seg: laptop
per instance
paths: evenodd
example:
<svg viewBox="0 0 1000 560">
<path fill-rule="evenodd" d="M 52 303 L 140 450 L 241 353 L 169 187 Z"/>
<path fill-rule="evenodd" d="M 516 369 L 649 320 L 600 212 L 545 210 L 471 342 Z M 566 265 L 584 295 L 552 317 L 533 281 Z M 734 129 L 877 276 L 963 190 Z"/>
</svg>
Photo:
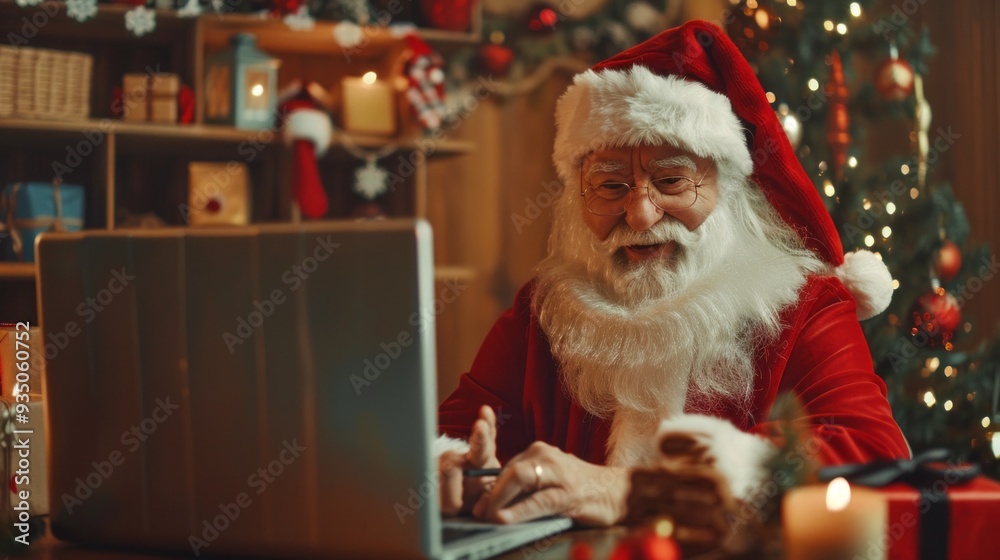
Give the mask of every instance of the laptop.
<svg viewBox="0 0 1000 560">
<path fill-rule="evenodd" d="M 436 435 L 434 279 L 431 227 L 420 219 L 268 225 L 242 228 L 93 231 L 42 235 L 37 242 L 41 322 L 48 354 L 46 381 L 50 460 L 51 527 L 56 537 L 77 543 L 215 555 L 366 558 L 484 558 L 569 528 L 570 520 L 556 518 L 508 527 L 441 518 L 431 444 Z"/>
</svg>

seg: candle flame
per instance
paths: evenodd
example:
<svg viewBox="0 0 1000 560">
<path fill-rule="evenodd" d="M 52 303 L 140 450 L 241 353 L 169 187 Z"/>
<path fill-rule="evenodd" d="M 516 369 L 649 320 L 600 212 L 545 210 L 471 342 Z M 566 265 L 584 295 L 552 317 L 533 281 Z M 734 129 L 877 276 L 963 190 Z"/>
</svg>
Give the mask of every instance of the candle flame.
<svg viewBox="0 0 1000 560">
<path fill-rule="evenodd" d="M 377 78 L 377 73 L 370 71 L 365 73 L 362 77 L 362 82 L 367 85 L 374 84 Z"/>
<path fill-rule="evenodd" d="M 842 511 L 847 507 L 851 499 L 851 491 L 849 483 L 843 477 L 838 477 L 829 482 L 826 499 L 826 506 L 829 511 Z"/>
<path fill-rule="evenodd" d="M 251 89 L 251 94 L 255 97 L 260 97 L 263 93 L 264 89 L 262 85 L 260 84 L 255 84 Z"/>
</svg>

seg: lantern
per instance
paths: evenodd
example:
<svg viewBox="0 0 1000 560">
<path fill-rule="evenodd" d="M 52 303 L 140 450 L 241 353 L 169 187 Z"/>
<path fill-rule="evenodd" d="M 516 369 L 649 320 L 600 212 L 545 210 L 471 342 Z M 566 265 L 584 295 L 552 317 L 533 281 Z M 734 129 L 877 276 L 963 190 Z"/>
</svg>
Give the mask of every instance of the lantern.
<svg viewBox="0 0 1000 560">
<path fill-rule="evenodd" d="M 206 59 L 205 100 L 205 119 L 208 123 L 233 125 L 238 128 L 259 129 L 271 127 L 274 123 L 277 98 L 277 71 L 280 61 L 257 49 L 255 36 L 248 33 L 240 33 L 232 37 L 232 48 Z"/>
</svg>

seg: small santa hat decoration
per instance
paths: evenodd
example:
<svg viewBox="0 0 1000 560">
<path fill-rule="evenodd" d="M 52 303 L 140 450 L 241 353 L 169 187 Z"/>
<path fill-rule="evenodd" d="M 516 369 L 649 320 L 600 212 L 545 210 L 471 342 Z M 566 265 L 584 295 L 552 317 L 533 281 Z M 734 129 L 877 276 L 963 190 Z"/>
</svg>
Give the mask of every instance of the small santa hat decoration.
<svg viewBox="0 0 1000 560">
<path fill-rule="evenodd" d="M 670 29 L 579 74 L 558 103 L 556 112 L 557 128 L 553 159 L 561 180 L 567 185 L 576 185 L 582 158 L 591 151 L 617 146 L 669 143 L 698 155 L 712 158 L 719 168 L 750 177 L 787 224 L 797 232 L 806 246 L 830 266 L 830 273 L 838 276 L 855 297 L 859 319 L 869 318 L 886 309 L 892 294 L 891 276 L 883 262 L 867 250 L 844 255 L 839 234 L 816 189 L 799 162 L 750 65 L 722 29 L 706 21 L 692 21 L 676 28 Z"/>
<path fill-rule="evenodd" d="M 292 186 L 294 196 L 304 216 L 312 219 L 321 218 L 326 214 L 328 207 L 328 200 L 319 175 L 317 158 L 323 156 L 330 145 L 332 138 L 332 126 L 328 114 L 320 108 L 319 104 L 305 95 L 289 99 L 283 104 L 281 114 L 285 114 L 284 140 L 291 145 L 293 154 L 292 167 Z"/>
</svg>

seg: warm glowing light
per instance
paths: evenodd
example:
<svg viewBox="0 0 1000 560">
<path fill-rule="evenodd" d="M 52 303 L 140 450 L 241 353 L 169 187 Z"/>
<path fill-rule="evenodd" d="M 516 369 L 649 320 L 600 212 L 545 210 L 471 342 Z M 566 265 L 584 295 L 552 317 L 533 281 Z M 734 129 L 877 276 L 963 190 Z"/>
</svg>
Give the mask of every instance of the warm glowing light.
<svg viewBox="0 0 1000 560">
<path fill-rule="evenodd" d="M 884 238 L 887 238 L 891 236 L 892 231 L 890 227 L 889 226 L 885 226 L 882 230 L 882 234 Z"/>
<path fill-rule="evenodd" d="M 862 12 L 860 4 L 856 2 L 852 2 L 850 6 L 850 13 L 855 17 L 860 17 Z"/>
<path fill-rule="evenodd" d="M 659 536 L 663 538 L 669 538 L 673 535 L 674 529 L 674 523 L 668 518 L 661 518 L 656 521 L 654 527 L 654 532 Z"/>
<path fill-rule="evenodd" d="M 836 27 L 837 32 L 842 35 L 846 35 L 847 31 L 848 30 L 846 25 L 842 23 L 838 23 Z"/>
<path fill-rule="evenodd" d="M 952 400 L 948 400 L 943 404 L 943 408 L 947 411 L 951 411 L 952 410 L 954 405 Z"/>
<path fill-rule="evenodd" d="M 774 103 L 776 97 L 773 92 L 766 92 L 766 97 L 769 103 Z"/>
<path fill-rule="evenodd" d="M 874 245 L 875 241 L 874 237 L 870 234 L 865 236 L 864 242 L 867 247 L 871 247 Z"/>
<path fill-rule="evenodd" d="M 998 432 L 994 432 L 991 437 L 991 447 L 995 457 L 1000 458 L 1000 435 L 998 435 Z"/>
<path fill-rule="evenodd" d="M 924 393 L 923 400 L 925 404 L 928 408 L 933 407 L 936 402 L 936 399 L 932 391 L 929 390 Z"/>
<path fill-rule="evenodd" d="M 851 156 L 848 160 L 847 164 L 848 163 L 849 167 L 853 168 L 857 166 L 858 162 L 857 158 L 853 156 Z"/>
<path fill-rule="evenodd" d="M 916 187 L 910 189 L 910 197 L 915 200 L 919 195 L 919 191 Z"/>
<path fill-rule="evenodd" d="M 375 83 L 377 79 L 377 75 L 374 71 L 370 71 L 365 73 L 362 77 L 362 82 L 367 85 L 371 85 Z"/>
<path fill-rule="evenodd" d="M 826 171 L 827 169 L 827 165 L 825 161 L 820 161 L 818 165 L 818 169 L 821 171 Z"/>
<path fill-rule="evenodd" d="M 910 172 L 910 168 L 907 164 L 903 164 L 900 168 L 901 173 L 905 175 L 909 173 Z"/>
<path fill-rule="evenodd" d="M 988 417 L 983 417 L 982 422 L 983 423 L 981 423 L 984 428 L 988 427 L 990 424 L 990 418 Z"/>
<path fill-rule="evenodd" d="M 966 323 L 965 323 L 963 328 L 964 332 L 968 333 L 971 332 L 972 328 L 972 324 L 968 322 Z"/>
<path fill-rule="evenodd" d="M 824 28 L 828 31 L 832 31 L 835 27 L 833 22 L 830 20 L 826 20 L 824 23 Z"/>
<path fill-rule="evenodd" d="M 895 290 L 899 288 L 900 284 L 898 280 L 893 278 L 892 285 L 893 290 Z"/>
<path fill-rule="evenodd" d="M 891 202 L 890 202 L 886 204 L 886 212 L 891 215 L 895 212 L 896 208 L 895 204 Z"/>
<path fill-rule="evenodd" d="M 865 210 L 869 210 L 871 207 L 871 202 L 867 199 L 863 199 L 863 207 Z"/>
<path fill-rule="evenodd" d="M 951 366 L 946 366 L 943 371 L 943 372 L 946 377 L 950 377 L 955 373 L 955 369 Z"/>
<path fill-rule="evenodd" d="M 797 3 L 797 0 L 786 0 L 787 5 L 791 7 L 796 7 Z"/>
<path fill-rule="evenodd" d="M 829 482 L 826 498 L 826 506 L 829 511 L 843 511 L 849 505 L 851 498 L 851 492 L 850 485 L 843 477 L 838 477 Z"/>
<path fill-rule="evenodd" d="M 808 87 L 811 91 L 817 91 L 819 88 L 819 82 L 815 78 L 811 78 L 807 83 Z"/>
<path fill-rule="evenodd" d="M 936 357 L 933 357 L 926 360 L 926 366 L 932 371 L 936 371 L 940 364 L 940 360 Z"/>
<path fill-rule="evenodd" d="M 770 23 L 770 19 L 768 13 L 764 10 L 758 10 L 755 14 L 755 20 L 758 26 L 762 29 L 767 29 Z"/>
<path fill-rule="evenodd" d="M 824 192 L 828 197 L 832 197 L 836 195 L 836 190 L 833 184 L 828 179 L 824 183 Z"/>
</svg>

